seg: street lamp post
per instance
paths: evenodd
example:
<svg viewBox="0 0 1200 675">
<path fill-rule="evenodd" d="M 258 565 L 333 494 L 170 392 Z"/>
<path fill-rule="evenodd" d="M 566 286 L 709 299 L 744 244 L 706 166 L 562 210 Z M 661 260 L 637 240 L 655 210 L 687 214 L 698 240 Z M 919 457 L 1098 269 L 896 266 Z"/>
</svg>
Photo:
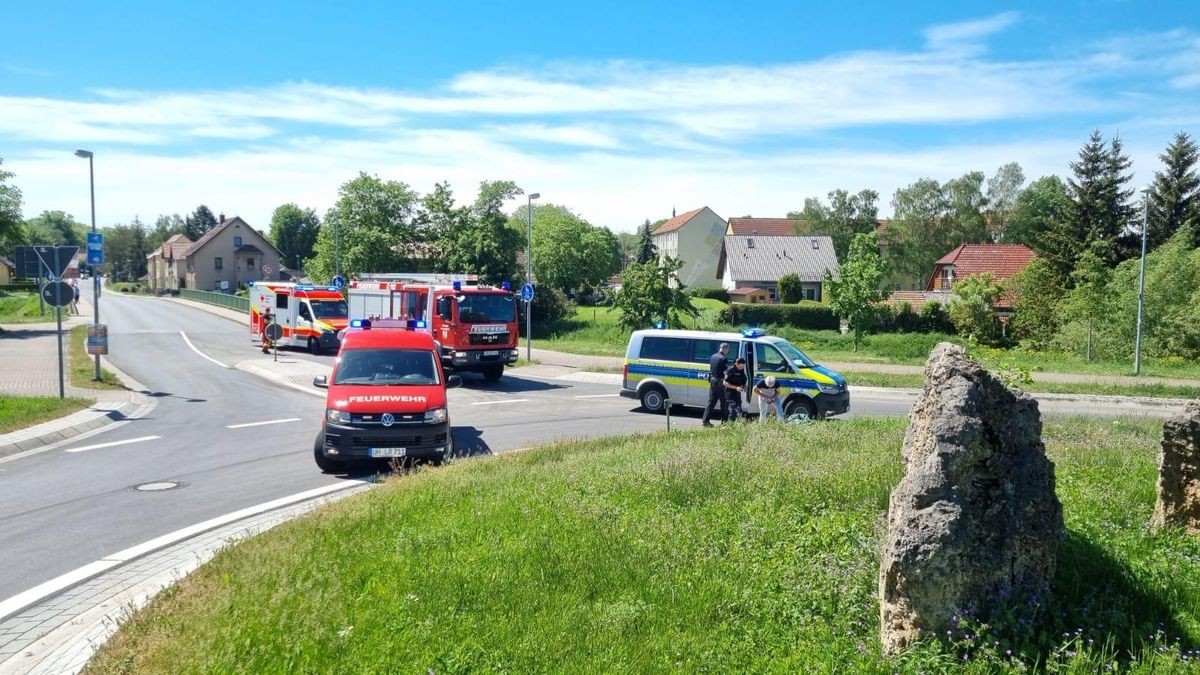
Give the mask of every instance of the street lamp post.
<svg viewBox="0 0 1200 675">
<path fill-rule="evenodd" d="M 532 193 L 527 196 L 527 237 L 526 260 L 527 264 L 526 275 L 526 283 L 532 284 L 532 201 L 536 199 L 540 198 L 540 193 Z M 527 361 L 531 361 L 531 348 L 532 336 L 531 327 L 532 305 L 532 299 L 527 304 L 526 313 L 527 355 Z"/>
<path fill-rule="evenodd" d="M 1148 207 L 1151 191 L 1150 185 L 1146 185 L 1141 190 L 1143 197 L 1143 222 L 1141 242 L 1141 258 L 1140 265 L 1137 316 L 1135 351 L 1135 376 L 1140 374 L 1143 325 L 1146 251 L 1147 245 L 1148 215 Z"/>
<path fill-rule="evenodd" d="M 79 149 L 75 151 L 75 156 L 89 159 L 89 175 L 91 210 L 91 229 L 92 233 L 96 232 L 94 177 L 93 151 Z M 93 295 L 94 323 L 98 328 L 100 315 L 99 311 L 100 283 L 99 270 L 92 266 L 93 284 Z M 100 360 L 100 355 L 96 353 L 94 365 L 94 381 L 101 381 Z"/>
</svg>

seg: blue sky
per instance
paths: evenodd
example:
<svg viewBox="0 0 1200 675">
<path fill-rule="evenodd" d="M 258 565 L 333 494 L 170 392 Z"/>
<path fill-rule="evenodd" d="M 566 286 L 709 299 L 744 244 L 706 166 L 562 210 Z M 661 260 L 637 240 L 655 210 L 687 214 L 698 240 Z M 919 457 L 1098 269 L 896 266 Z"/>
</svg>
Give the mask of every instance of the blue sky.
<svg viewBox="0 0 1200 675">
<path fill-rule="evenodd" d="M 25 194 L 26 216 L 52 208 L 86 216 L 86 168 L 70 152 L 81 146 L 96 152 L 97 210 L 101 225 L 191 210 L 201 203 L 265 228 L 274 207 L 289 200 L 323 211 L 334 203 L 338 186 L 361 170 L 429 190 L 435 181 L 450 180 L 461 200 L 470 200 L 479 180 L 505 178 L 617 230 L 706 204 L 724 216 L 779 216 L 834 188 L 878 190 L 883 215 L 895 190 L 925 176 L 946 179 L 1016 160 L 1029 178 L 1063 173 L 1092 128 L 1123 136 L 1141 183 L 1157 168 L 1157 154 L 1179 129 L 1200 135 L 1200 14 L 1186 2 L 964 3 L 549 3 L 200 3 L 125 2 L 115 8 L 94 3 L 22 3 L 6 9 L 6 47 L 0 54 L 0 156 Z"/>
</svg>

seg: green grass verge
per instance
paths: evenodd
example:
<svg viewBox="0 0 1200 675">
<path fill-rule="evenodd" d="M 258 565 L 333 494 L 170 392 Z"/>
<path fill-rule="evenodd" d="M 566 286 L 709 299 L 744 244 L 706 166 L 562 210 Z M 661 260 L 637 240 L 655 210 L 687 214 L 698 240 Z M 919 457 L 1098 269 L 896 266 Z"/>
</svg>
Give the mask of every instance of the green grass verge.
<svg viewBox="0 0 1200 675">
<path fill-rule="evenodd" d="M 878 553 L 889 492 L 902 475 L 899 453 L 906 421 L 859 418 L 816 425 L 745 427 L 560 444 L 501 458 L 465 462 L 400 478 L 227 550 L 132 617 L 95 657 L 89 673 L 272 672 L 895 672 L 1098 671 L 1115 662 L 1146 672 L 1183 671 L 1183 657 L 1200 643 L 1200 540 L 1146 529 L 1152 508 L 1160 423 L 1048 419 L 1045 439 L 1056 470 L 1067 525 L 1055 593 L 1044 619 L 1022 640 L 997 626 L 960 629 L 945 643 L 926 643 L 897 659 L 881 655 L 878 642 Z"/>
<path fill-rule="evenodd" d="M 90 389 L 119 389 L 124 387 L 115 374 L 107 369 L 101 368 L 99 381 L 95 380 L 95 365 L 94 356 L 87 353 L 86 342 L 87 325 L 81 325 L 71 329 L 69 337 L 69 346 L 68 359 L 70 384 L 75 387 Z"/>
<path fill-rule="evenodd" d="M 1086 394 L 1141 397 L 1193 399 L 1200 398 L 1200 388 L 1157 384 L 1060 383 L 1056 382 L 1035 381 L 1021 388 L 1032 393 Z M 865 386 L 903 388 L 920 388 L 924 386 L 924 375 L 919 373 L 907 374 L 883 373 L 868 371 L 847 370 L 842 372 L 850 385 Z"/>
<path fill-rule="evenodd" d="M 4 395 L 0 394 L 0 434 L 30 427 L 40 423 L 68 415 L 89 406 L 91 402 L 83 399 L 75 398 L 60 399 L 56 397 L 24 397 Z"/>
<path fill-rule="evenodd" d="M 32 323 L 51 322 L 55 321 L 54 308 L 49 306 L 45 306 L 45 314 L 40 313 L 41 308 L 38 293 L 16 292 L 7 292 L 0 296 L 0 323 Z"/>
</svg>

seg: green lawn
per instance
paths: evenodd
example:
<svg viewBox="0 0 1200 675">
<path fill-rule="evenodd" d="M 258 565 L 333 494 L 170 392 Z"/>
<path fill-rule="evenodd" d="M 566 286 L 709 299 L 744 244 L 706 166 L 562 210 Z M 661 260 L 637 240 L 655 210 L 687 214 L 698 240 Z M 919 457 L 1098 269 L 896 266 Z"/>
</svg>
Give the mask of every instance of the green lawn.
<svg viewBox="0 0 1200 675">
<path fill-rule="evenodd" d="M 45 315 L 39 312 L 39 298 L 37 293 L 16 291 L 0 293 L 0 323 L 30 323 L 51 322 L 55 321 L 54 308 L 49 306 L 45 306 Z"/>
<path fill-rule="evenodd" d="M 82 399 L 74 398 L 60 399 L 56 397 L 19 397 L 0 394 L 0 434 L 30 427 L 40 423 L 68 415 L 89 406 L 90 402 Z"/>
<path fill-rule="evenodd" d="M 72 386 L 91 389 L 117 389 L 124 388 L 117 376 L 107 369 L 101 368 L 100 373 L 101 377 L 100 381 L 95 381 L 95 357 L 87 353 L 86 344 L 86 324 L 72 328 L 69 337 L 69 348 L 68 357 L 70 382 Z"/>
<path fill-rule="evenodd" d="M 928 642 L 897 659 L 882 656 L 878 640 L 878 556 L 888 495 L 902 474 L 899 453 L 906 421 L 862 418 L 810 425 L 757 425 L 555 445 L 516 455 L 469 461 L 401 477 L 225 551 L 129 620 L 91 662 L 90 673 L 633 672 L 983 672 L 1012 671 L 1097 672 L 1114 663 L 1142 672 L 1183 672 L 1200 642 L 1200 540 L 1146 529 L 1153 508 L 1159 423 L 1048 419 L 1044 437 L 1056 471 L 1067 527 L 1055 592 L 1043 617 L 1024 638 L 1008 629 L 1021 610 L 990 626 L 961 626 L 944 642 Z"/>
<path fill-rule="evenodd" d="M 1036 381 L 1019 386 L 1026 391 L 1033 393 L 1081 394 L 1190 399 L 1200 398 L 1200 388 L 1159 384 L 1147 384 L 1066 383 Z M 912 374 L 883 373 L 865 370 L 840 370 L 850 385 L 899 388 L 920 388 L 924 386 L 924 375 L 916 373 Z"/>
</svg>

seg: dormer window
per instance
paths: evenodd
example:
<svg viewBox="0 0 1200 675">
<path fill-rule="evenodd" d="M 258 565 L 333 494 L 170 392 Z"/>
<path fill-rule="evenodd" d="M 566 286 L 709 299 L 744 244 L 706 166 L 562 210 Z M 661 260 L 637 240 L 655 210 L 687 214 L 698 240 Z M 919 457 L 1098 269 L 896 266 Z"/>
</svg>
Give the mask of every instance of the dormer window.
<svg viewBox="0 0 1200 675">
<path fill-rule="evenodd" d="M 755 247 L 754 240 L 753 238 L 747 238 L 747 248 L 753 248 Z"/>
<path fill-rule="evenodd" d="M 819 240 L 815 239 L 811 240 L 812 249 L 815 250 L 819 250 Z"/>
</svg>

